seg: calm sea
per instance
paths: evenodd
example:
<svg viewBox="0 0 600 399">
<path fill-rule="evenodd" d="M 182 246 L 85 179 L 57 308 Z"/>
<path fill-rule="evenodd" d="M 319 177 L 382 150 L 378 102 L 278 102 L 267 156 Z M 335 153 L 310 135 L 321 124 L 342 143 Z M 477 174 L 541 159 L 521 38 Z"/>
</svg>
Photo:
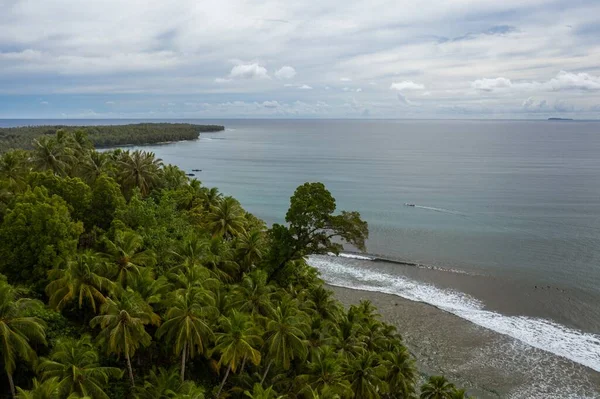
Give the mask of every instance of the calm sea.
<svg viewBox="0 0 600 399">
<path fill-rule="evenodd" d="M 200 181 L 240 200 L 245 208 L 268 222 L 282 222 L 294 188 L 307 181 L 322 181 L 335 196 L 339 209 L 358 210 L 369 225 L 368 257 L 311 257 L 329 284 L 391 293 L 432 304 L 488 328 L 510 335 L 524 342 L 600 370 L 600 122 L 493 121 L 291 120 L 213 120 L 188 122 L 225 124 L 225 132 L 204 134 L 196 141 L 143 147 L 185 170 L 202 169 L 195 174 Z M 4 121 L 0 126 L 47 123 L 92 124 L 120 123 L 137 121 Z M 419 263 L 418 267 L 369 260 L 376 256 Z"/>
</svg>

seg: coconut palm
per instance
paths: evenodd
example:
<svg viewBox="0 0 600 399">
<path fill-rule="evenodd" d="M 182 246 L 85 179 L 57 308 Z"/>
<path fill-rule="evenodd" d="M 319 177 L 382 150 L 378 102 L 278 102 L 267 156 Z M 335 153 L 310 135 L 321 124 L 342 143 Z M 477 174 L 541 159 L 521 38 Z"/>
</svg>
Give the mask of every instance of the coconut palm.
<svg viewBox="0 0 600 399">
<path fill-rule="evenodd" d="M 346 317 L 344 317 L 336 324 L 335 337 L 335 342 L 334 347 L 339 351 L 348 354 L 355 355 L 364 349 L 364 343 L 358 338 L 357 333 L 358 326 L 354 321 L 350 320 Z"/>
<path fill-rule="evenodd" d="M 289 370 L 292 360 L 307 357 L 308 349 L 305 332 L 309 330 L 309 326 L 306 324 L 305 317 L 299 313 L 292 300 L 284 299 L 274 311 L 267 323 L 264 336 L 266 351 L 270 360 L 264 373 L 261 381 L 263 383 L 273 362 L 285 370 Z"/>
<path fill-rule="evenodd" d="M 242 266 L 243 272 L 248 272 L 260 262 L 264 256 L 263 251 L 265 247 L 265 240 L 264 233 L 257 229 L 255 229 L 242 233 L 238 238 L 237 245 L 237 258 L 240 259 L 240 265 Z"/>
<path fill-rule="evenodd" d="M 421 390 L 420 399 L 451 399 L 453 394 L 455 390 L 455 386 L 451 383 L 443 376 L 431 376 L 426 383 L 421 386 Z"/>
<path fill-rule="evenodd" d="M 79 172 L 83 180 L 90 184 L 96 181 L 97 178 L 103 173 L 108 174 L 110 162 L 110 158 L 107 154 L 95 151 L 90 151 L 85 153 L 82 160 L 79 165 Z"/>
<path fill-rule="evenodd" d="M 465 389 L 457 389 L 455 388 L 452 392 L 450 396 L 451 399 L 468 399 L 470 398 L 467 394 Z"/>
<path fill-rule="evenodd" d="M 20 358 L 24 361 L 30 363 L 34 362 L 37 357 L 35 352 L 31 345 L 33 343 L 37 343 L 46 344 L 45 337 L 45 324 L 40 318 L 24 316 L 30 311 L 43 305 L 38 301 L 20 297 L 20 292 L 0 277 L 0 351 L 2 356 L 4 369 L 7 375 L 12 396 L 16 398 L 16 393 L 12 375 L 15 371 L 17 359 Z"/>
<path fill-rule="evenodd" d="M 73 159 L 72 155 L 54 138 L 45 136 L 34 140 L 33 143 L 34 147 L 31 161 L 34 168 L 39 171 L 50 171 L 58 175 L 65 175 L 68 170 Z"/>
<path fill-rule="evenodd" d="M 356 357 L 349 359 L 346 372 L 348 376 L 352 391 L 355 399 L 373 399 L 381 397 L 386 391 L 386 384 L 383 379 L 385 375 L 385 368 L 381 363 L 376 354 L 372 352 L 366 351 Z"/>
<path fill-rule="evenodd" d="M 213 206 L 218 206 L 221 201 L 223 197 L 216 187 L 214 187 L 209 189 L 207 188 L 204 189 L 202 195 L 203 203 L 203 207 L 204 211 L 208 212 Z"/>
<path fill-rule="evenodd" d="M 194 382 L 190 381 L 181 381 L 179 377 L 179 372 L 176 368 L 166 369 L 161 367 L 157 370 L 154 366 L 146 378 L 143 387 L 135 387 L 133 395 L 135 399 L 166 399 L 177 398 L 204 399 L 204 388 L 196 386 Z"/>
<path fill-rule="evenodd" d="M 244 212 L 238 201 L 231 197 L 226 197 L 216 205 L 212 205 L 207 216 L 209 230 L 211 231 L 214 237 L 233 238 L 245 232 L 244 227 L 245 223 Z"/>
<path fill-rule="evenodd" d="M 245 359 L 250 360 L 253 364 L 258 365 L 261 360 L 261 354 L 257 349 L 263 343 L 258 330 L 253 324 L 249 317 L 242 313 L 236 311 L 232 311 L 229 317 L 222 317 L 221 322 L 222 332 L 217 334 L 217 340 L 214 352 L 220 353 L 218 368 L 226 364 L 227 368 L 224 377 L 220 385 L 216 396 L 219 397 L 222 390 L 231 371 L 236 372 L 239 364 Z"/>
<path fill-rule="evenodd" d="M 173 165 L 164 165 L 162 172 L 163 176 L 162 181 L 163 185 L 166 189 L 173 190 L 186 186 L 188 179 L 184 171 Z"/>
<path fill-rule="evenodd" d="M 306 372 L 298 377 L 298 382 L 304 387 L 302 391 L 306 391 L 306 388 L 311 388 L 318 392 L 328 389 L 342 396 L 346 396 L 351 392 L 349 383 L 346 378 L 339 356 L 333 352 L 330 348 L 325 347 L 317 350 L 313 360 L 306 365 Z"/>
<path fill-rule="evenodd" d="M 333 297 L 333 292 L 319 285 L 318 287 L 308 290 L 308 299 L 311 310 L 323 320 L 335 321 L 340 317 L 342 312 L 339 304 Z"/>
<path fill-rule="evenodd" d="M 252 399 L 283 399 L 285 396 L 279 396 L 273 389 L 273 387 L 263 388 L 261 384 L 255 383 L 252 391 L 247 391 L 249 390 L 244 391 L 244 395 Z"/>
<path fill-rule="evenodd" d="M 46 292 L 49 297 L 49 305 L 54 308 L 59 310 L 65 307 L 69 303 L 76 300 L 80 310 L 85 302 L 90 306 L 95 314 L 97 310 L 106 300 L 106 293 L 114 289 L 114 283 L 106 277 L 108 272 L 106 266 L 95 254 L 90 251 L 81 253 L 77 254 L 74 259 L 68 260 L 64 269 L 55 269 L 50 271 L 49 275 L 52 280 L 46 287 Z"/>
<path fill-rule="evenodd" d="M 139 188 L 142 195 L 145 196 L 160 182 L 162 161 L 160 158 L 156 158 L 155 154 L 151 152 L 144 152 L 137 150 L 133 152 L 123 152 L 117 161 L 118 173 L 123 187 L 129 191 L 135 187 Z"/>
<path fill-rule="evenodd" d="M 262 270 L 256 270 L 245 276 L 240 284 L 235 289 L 235 294 L 231 306 L 241 311 L 257 315 L 268 316 L 273 310 L 272 294 L 275 288 L 267 282 L 268 276 L 266 272 Z"/>
<path fill-rule="evenodd" d="M 145 302 L 151 305 L 158 304 L 167 294 L 171 290 L 172 286 L 164 275 L 154 279 L 154 271 L 150 268 L 142 268 L 139 274 L 133 275 L 131 279 L 128 280 L 128 287 L 139 294 Z"/>
<path fill-rule="evenodd" d="M 234 261 L 234 254 L 230 242 L 226 241 L 219 237 L 213 237 L 208 243 L 208 250 L 202 259 L 202 264 L 214 273 L 217 277 L 223 281 L 232 281 L 238 274 L 239 268 L 238 264 Z"/>
<path fill-rule="evenodd" d="M 393 351 L 384 353 L 383 357 L 385 361 L 386 374 L 385 379 L 389 386 L 390 392 L 394 393 L 401 398 L 408 398 L 415 393 L 415 384 L 417 373 L 413 359 L 408 351 L 404 346 L 400 346 Z"/>
<path fill-rule="evenodd" d="M 192 358 L 197 354 L 204 353 L 207 343 L 214 338 L 209 319 L 211 314 L 215 313 L 213 298 L 210 291 L 199 288 L 181 289 L 169 296 L 165 305 L 168 309 L 166 313 L 164 322 L 156 333 L 158 340 L 165 335 L 166 340 L 173 343 L 173 351 L 176 355 L 181 356 L 181 381 L 185 380 L 186 355 Z"/>
<path fill-rule="evenodd" d="M 179 267 L 189 268 L 194 266 L 201 265 L 203 257 L 209 252 L 209 241 L 202 239 L 195 235 L 189 235 L 179 242 L 176 249 L 171 251 L 179 263 Z"/>
<path fill-rule="evenodd" d="M 8 152 L 7 152 L 0 157 L 0 178 L 6 181 L 7 187 L 14 192 L 20 190 L 25 184 L 25 177 L 28 169 L 27 162 L 28 162 L 27 155 L 23 150 L 13 150 Z"/>
<path fill-rule="evenodd" d="M 158 325 L 161 319 L 153 312 L 151 307 L 143 301 L 139 294 L 129 288 L 120 293 L 119 301 L 108 300 L 101 308 L 102 315 L 94 317 L 90 323 L 92 327 L 99 326 L 102 330 L 99 335 L 100 340 L 105 346 L 108 353 L 116 354 L 117 356 L 124 355 L 126 359 L 130 381 L 133 387 L 135 384 L 131 363 L 131 359 L 134 355 L 136 350 L 141 346 L 145 347 L 149 345 L 152 338 L 145 330 L 145 326 L 149 324 Z"/>
<path fill-rule="evenodd" d="M 33 378 L 32 382 L 33 386 L 30 390 L 24 390 L 17 386 L 17 399 L 59 399 L 59 382 L 58 378 L 54 377 L 40 382 L 37 378 Z"/>
<path fill-rule="evenodd" d="M 139 275 L 144 266 L 152 266 L 156 262 L 154 253 L 150 250 L 146 250 L 142 251 L 143 245 L 143 240 L 141 236 L 132 231 L 116 231 L 114 242 L 107 238 L 103 239 L 106 247 L 106 252 L 102 253 L 101 257 L 115 267 L 114 278 L 118 281 L 125 287 L 129 279 L 136 275 Z"/>
<path fill-rule="evenodd" d="M 76 394 L 96 399 L 108 399 L 109 397 L 104 390 L 111 378 L 121 378 L 123 374 L 122 369 L 111 367 L 101 367 L 100 358 L 88 334 L 79 339 L 63 338 L 57 341 L 47 359 L 41 359 L 38 371 L 44 380 L 55 379 L 59 382 L 57 388 L 61 398 L 72 394 Z"/>
</svg>

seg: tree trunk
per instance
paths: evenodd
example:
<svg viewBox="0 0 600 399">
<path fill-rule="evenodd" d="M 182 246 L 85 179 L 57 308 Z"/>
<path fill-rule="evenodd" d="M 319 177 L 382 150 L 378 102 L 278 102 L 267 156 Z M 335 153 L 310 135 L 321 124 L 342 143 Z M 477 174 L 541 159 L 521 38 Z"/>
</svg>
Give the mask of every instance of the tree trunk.
<svg viewBox="0 0 600 399">
<path fill-rule="evenodd" d="M 262 386 L 271 366 L 273 362 L 273 360 L 271 360 L 268 364 L 268 365 L 263 376 L 261 380 L 261 386 Z"/>
<path fill-rule="evenodd" d="M 217 393 L 216 398 L 218 399 L 223 388 L 227 379 L 231 369 L 231 365 L 229 365 L 227 369 L 226 373 L 222 382 Z"/>
<path fill-rule="evenodd" d="M 243 372 L 247 358 L 248 357 L 244 356 L 241 367 L 239 373 L 241 374 Z"/>
<path fill-rule="evenodd" d="M 128 370 L 130 381 L 132 386 L 135 386 L 135 383 L 132 368 L 129 354 L 127 352 L 126 354 L 126 358 L 127 362 Z"/>
<path fill-rule="evenodd" d="M 7 372 L 7 375 L 11 392 L 13 399 L 16 399 L 16 393 L 13 379 L 11 374 Z"/>
<path fill-rule="evenodd" d="M 185 373 L 186 361 L 187 345 L 187 341 L 184 345 L 182 352 L 181 367 L 181 381 L 182 383 L 185 379 Z"/>
</svg>

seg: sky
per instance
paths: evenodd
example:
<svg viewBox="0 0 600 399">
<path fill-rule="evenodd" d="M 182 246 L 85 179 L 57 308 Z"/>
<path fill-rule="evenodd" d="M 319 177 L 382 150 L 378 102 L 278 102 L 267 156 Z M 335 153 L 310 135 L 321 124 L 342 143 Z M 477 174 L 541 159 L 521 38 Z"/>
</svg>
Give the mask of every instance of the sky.
<svg viewBox="0 0 600 399">
<path fill-rule="evenodd" d="M 0 118 L 475 118 L 545 119 L 550 116 L 600 120 L 600 1 L 596 0 L 478 0 L 293 0 L 160 0 L 0 0 Z"/>
</svg>

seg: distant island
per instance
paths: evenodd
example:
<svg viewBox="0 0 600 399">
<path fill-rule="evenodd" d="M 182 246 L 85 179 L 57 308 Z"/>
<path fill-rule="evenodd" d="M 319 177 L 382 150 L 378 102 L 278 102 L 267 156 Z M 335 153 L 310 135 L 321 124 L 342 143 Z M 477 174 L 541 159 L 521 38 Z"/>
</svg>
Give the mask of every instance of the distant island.
<svg viewBox="0 0 600 399">
<path fill-rule="evenodd" d="M 44 136 L 54 136 L 58 131 L 73 132 L 84 130 L 92 143 L 96 148 L 124 145 L 137 145 L 197 139 L 201 132 L 213 132 L 225 130 L 223 125 L 199 125 L 184 123 L 141 123 L 137 124 L 93 126 L 68 126 L 64 125 L 48 126 L 29 126 L 5 128 L 0 128 L 0 154 L 14 148 L 33 149 L 33 139 Z"/>
<path fill-rule="evenodd" d="M 573 121 L 573 119 L 569 118 L 562 118 L 552 117 L 547 119 L 549 120 L 547 121 Z"/>
</svg>

